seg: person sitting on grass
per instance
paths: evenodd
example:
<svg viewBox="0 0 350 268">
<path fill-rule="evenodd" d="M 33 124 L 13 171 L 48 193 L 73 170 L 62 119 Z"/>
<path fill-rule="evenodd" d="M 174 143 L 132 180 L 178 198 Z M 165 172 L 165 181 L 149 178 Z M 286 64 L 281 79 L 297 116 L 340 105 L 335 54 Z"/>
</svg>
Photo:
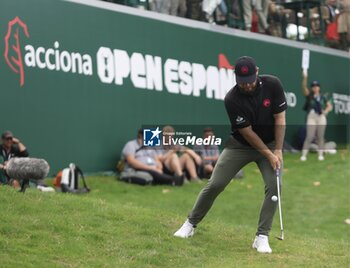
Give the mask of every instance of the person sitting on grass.
<svg viewBox="0 0 350 268">
<path fill-rule="evenodd" d="M 219 147 L 216 145 L 206 145 L 202 144 L 204 145 L 195 145 L 194 147 L 194 151 L 202 157 L 202 164 L 199 169 L 200 176 L 204 177 L 205 178 L 209 178 L 211 175 L 213 171 L 220 154 Z M 203 139 L 207 139 L 211 137 L 215 136 L 213 129 L 209 127 L 208 127 L 204 129 L 203 134 Z M 239 179 L 243 178 L 244 174 L 242 168 L 234 177 L 234 178 Z"/>
<path fill-rule="evenodd" d="M 165 169 L 169 172 L 180 176 L 185 172 L 191 182 L 200 182 L 202 181 L 198 178 L 197 168 L 202 164 L 202 160 L 200 156 L 196 152 L 189 148 L 185 146 L 175 145 L 172 144 L 172 138 L 176 132 L 172 126 L 165 126 L 163 129 L 163 137 L 166 141 L 166 145 L 163 144 L 162 148 L 158 150 L 160 158 L 163 164 Z"/>
<path fill-rule="evenodd" d="M 1 135 L 2 140 L 2 144 L 0 144 L 0 184 L 5 184 L 15 187 L 13 188 L 18 188 L 19 186 L 19 182 L 14 178 L 9 178 L 5 172 L 4 171 L 4 167 L 9 160 L 14 157 L 28 157 L 29 155 L 25 145 L 21 143 L 20 139 L 15 138 L 12 132 L 10 131 L 6 131 Z"/>
<path fill-rule="evenodd" d="M 200 155 L 202 159 L 202 164 L 200 168 L 201 170 L 200 174 L 206 178 L 210 176 L 219 157 L 220 151 L 219 152 L 219 147 L 216 145 L 207 145 L 201 144 L 203 145 L 195 145 L 193 149 L 196 153 Z M 209 127 L 204 129 L 203 134 L 203 139 L 206 139 L 215 136 L 212 128 Z"/>
<path fill-rule="evenodd" d="M 121 174 L 121 180 L 127 181 L 133 183 L 144 185 L 151 183 L 154 184 L 167 184 L 177 186 L 181 186 L 183 183 L 183 177 L 178 175 L 173 176 L 163 173 L 163 166 L 154 148 L 150 148 L 143 145 L 143 131 L 144 130 L 140 129 L 137 134 L 137 138 L 126 143 L 122 151 L 122 158 L 125 162 L 124 170 Z"/>
</svg>

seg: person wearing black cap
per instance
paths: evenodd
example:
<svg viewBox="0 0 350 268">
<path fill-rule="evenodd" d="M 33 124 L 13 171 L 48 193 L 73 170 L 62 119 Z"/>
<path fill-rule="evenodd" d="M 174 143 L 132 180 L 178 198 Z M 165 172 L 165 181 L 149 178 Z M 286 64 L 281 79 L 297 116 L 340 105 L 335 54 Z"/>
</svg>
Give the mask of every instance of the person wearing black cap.
<svg viewBox="0 0 350 268">
<path fill-rule="evenodd" d="M 10 131 L 6 131 L 1 135 L 2 140 L 2 144 L 0 146 L 0 184 L 10 184 L 16 187 L 17 185 L 19 186 L 18 182 L 14 180 L 11 180 L 3 171 L 4 164 L 9 160 L 14 157 L 28 157 L 28 152 L 24 144 L 22 144 L 20 140 L 14 137 L 12 132 Z"/>
<path fill-rule="evenodd" d="M 327 122 L 326 115 L 333 109 L 332 105 L 325 95 L 320 93 L 320 83 L 315 80 L 310 83 L 311 91 L 307 86 L 307 74 L 303 72 L 302 88 L 304 96 L 306 97 L 306 101 L 303 109 L 308 113 L 307 118 L 306 138 L 303 145 L 302 154 L 300 160 L 302 161 L 306 161 L 310 146 L 315 136 L 317 136 L 318 152 L 318 160 L 323 162 L 324 158 L 324 138 Z"/>
<path fill-rule="evenodd" d="M 275 169 L 282 169 L 283 162 L 282 149 L 285 131 L 285 112 L 287 105 L 283 88 L 278 78 L 270 75 L 258 75 L 259 69 L 256 65 L 255 61 L 252 57 L 242 56 L 235 62 L 235 75 L 237 84 L 228 92 L 225 98 L 225 107 L 231 124 L 232 134 L 226 147 L 221 154 L 208 183 L 199 195 L 193 208 L 184 224 L 173 236 L 188 238 L 194 234 L 194 228 L 206 215 L 218 195 L 224 190 L 236 173 L 248 163 L 255 162 L 260 170 L 265 184 L 265 198 L 261 209 L 258 227 L 253 246 L 259 253 L 272 253 L 268 240 L 268 235 L 271 229 L 273 217 L 278 203 L 271 200 L 272 196 L 277 196 L 277 183 Z"/>
</svg>

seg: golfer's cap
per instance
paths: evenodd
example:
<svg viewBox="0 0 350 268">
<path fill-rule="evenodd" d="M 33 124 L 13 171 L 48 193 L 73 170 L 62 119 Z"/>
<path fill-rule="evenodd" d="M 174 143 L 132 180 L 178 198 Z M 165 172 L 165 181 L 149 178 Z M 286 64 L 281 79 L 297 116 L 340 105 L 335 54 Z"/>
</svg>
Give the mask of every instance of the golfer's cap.
<svg viewBox="0 0 350 268">
<path fill-rule="evenodd" d="M 311 87 L 318 86 L 320 87 L 320 85 L 319 81 L 315 80 L 313 81 L 312 81 L 310 85 Z"/>
<path fill-rule="evenodd" d="M 248 56 L 243 56 L 239 58 L 238 58 L 235 64 L 235 70 L 236 80 L 237 84 L 250 83 L 252 83 L 256 81 L 256 77 L 257 77 L 256 73 L 257 69 L 255 60 L 252 58 Z"/>
<path fill-rule="evenodd" d="M 2 139 L 5 139 L 11 137 L 9 138 L 13 138 L 13 133 L 10 131 L 6 131 L 2 134 L 1 138 L 2 136 Z"/>
</svg>

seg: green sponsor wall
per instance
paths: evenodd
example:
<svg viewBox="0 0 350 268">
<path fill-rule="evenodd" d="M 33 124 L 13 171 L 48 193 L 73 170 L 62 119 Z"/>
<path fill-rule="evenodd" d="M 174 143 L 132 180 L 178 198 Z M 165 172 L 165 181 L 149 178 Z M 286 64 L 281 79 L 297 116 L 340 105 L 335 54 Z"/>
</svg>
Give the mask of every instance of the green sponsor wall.
<svg viewBox="0 0 350 268">
<path fill-rule="evenodd" d="M 294 93 L 297 97 L 297 105 L 288 109 L 287 119 L 289 125 L 299 125 L 305 122 L 305 114 L 302 110 L 304 100 L 301 94 L 301 48 L 263 41 L 251 40 L 233 35 L 158 20 L 116 11 L 56 0 L 2 0 L 0 6 L 0 52 L 0 87 L 1 109 L 0 132 L 9 129 L 26 144 L 32 156 L 46 158 L 51 165 L 52 174 L 72 162 L 79 164 L 83 170 L 89 172 L 113 169 L 125 142 L 135 137 L 137 129 L 142 125 L 160 125 L 164 124 L 197 126 L 225 125 L 223 137 L 228 136 L 230 129 L 222 100 L 207 99 L 204 92 L 198 97 L 170 94 L 164 85 L 162 91 L 134 88 L 129 78 L 120 86 L 102 83 L 97 74 L 96 53 L 101 46 L 128 51 L 129 56 L 134 52 L 162 57 L 162 65 L 168 58 L 202 64 L 206 67 L 210 65 L 217 66 L 219 53 L 224 53 L 231 63 L 240 55 L 249 55 L 256 58 L 261 73 L 269 73 L 278 76 L 284 85 L 286 91 Z M 21 51 L 24 55 L 24 47 L 29 44 L 36 47 L 54 48 L 54 42 L 58 41 L 60 45 L 59 50 L 91 55 L 92 59 L 93 75 L 89 76 L 24 66 L 25 83 L 22 88 L 19 84 L 19 75 L 13 72 L 6 63 L 3 56 L 5 49 L 5 39 L 8 29 L 8 23 L 17 16 L 28 26 L 29 38 L 20 30 L 19 37 Z M 349 96 L 349 57 L 329 54 L 311 50 L 310 79 L 319 79 L 323 91 L 341 93 Z M 327 133 L 327 137 L 343 143 L 348 143 L 349 115 L 330 113 L 329 124 L 340 125 L 341 133 Z M 295 126 L 290 126 L 287 136 L 290 141 L 295 133 Z"/>
</svg>

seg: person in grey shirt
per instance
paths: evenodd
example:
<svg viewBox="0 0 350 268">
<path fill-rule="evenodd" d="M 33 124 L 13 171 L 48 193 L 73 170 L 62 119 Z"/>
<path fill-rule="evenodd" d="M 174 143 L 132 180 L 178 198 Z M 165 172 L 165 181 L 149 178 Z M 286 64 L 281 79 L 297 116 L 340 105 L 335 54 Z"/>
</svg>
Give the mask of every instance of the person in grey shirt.
<svg viewBox="0 0 350 268">
<path fill-rule="evenodd" d="M 171 176 L 163 173 L 163 166 L 158 157 L 156 151 L 152 148 L 147 147 L 143 146 L 143 131 L 141 128 L 138 132 L 137 139 L 132 140 L 126 143 L 122 151 L 122 159 L 124 159 L 125 163 L 124 171 L 128 172 L 133 170 L 147 172 L 153 177 L 153 184 L 168 184 L 175 185 L 179 186 L 183 184 L 183 178 L 176 176 Z"/>
</svg>

